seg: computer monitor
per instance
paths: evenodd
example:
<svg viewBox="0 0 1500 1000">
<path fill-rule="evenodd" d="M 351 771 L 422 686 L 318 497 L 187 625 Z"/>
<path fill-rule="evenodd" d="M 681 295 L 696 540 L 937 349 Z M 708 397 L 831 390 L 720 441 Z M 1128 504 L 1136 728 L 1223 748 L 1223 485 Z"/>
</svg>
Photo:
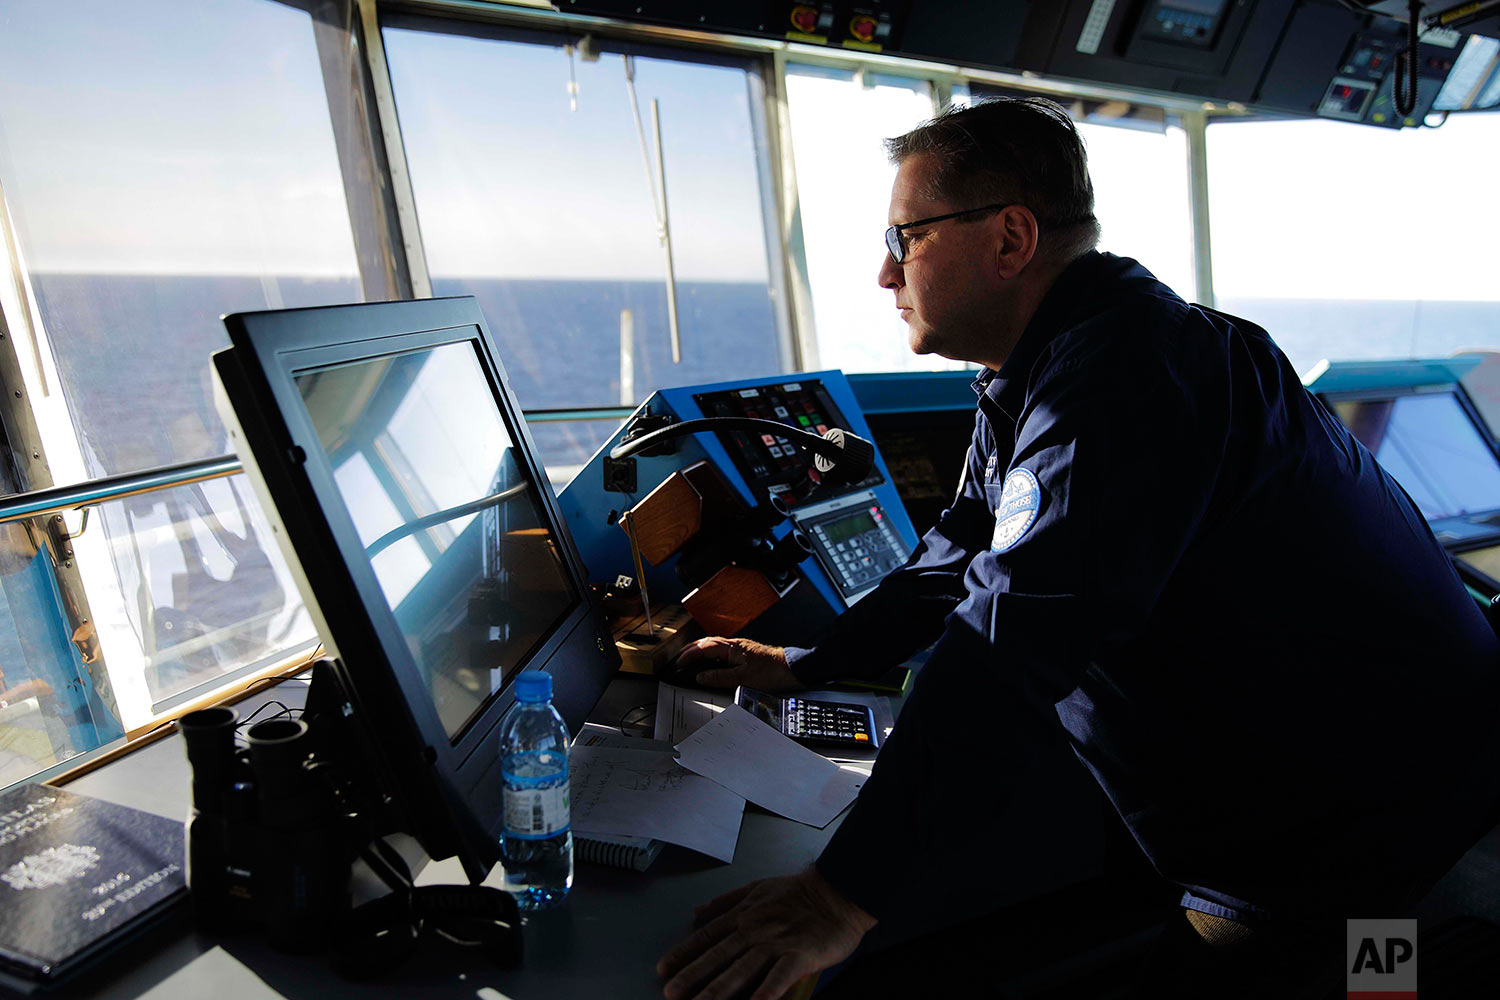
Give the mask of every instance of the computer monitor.
<svg viewBox="0 0 1500 1000">
<path fill-rule="evenodd" d="M 1434 524 L 1454 518 L 1467 518 L 1500 510 L 1500 460 L 1469 409 L 1454 389 L 1428 390 L 1378 390 L 1329 400 L 1331 407 L 1348 429 L 1404 487 L 1425 517 Z"/>
<path fill-rule="evenodd" d="M 400 821 L 433 857 L 460 856 L 471 877 L 482 877 L 497 858 L 502 806 L 496 726 L 511 702 L 510 683 L 523 668 L 551 673 L 557 707 L 575 733 L 619 663 L 587 584 L 585 573 L 475 300 L 465 297 L 236 314 L 225 317 L 232 347 L 215 354 L 216 399 L 331 657 L 362 736 L 371 744 L 382 795 L 395 801 Z"/>
<path fill-rule="evenodd" d="M 1487 594 L 1500 590 L 1500 457 L 1488 432 L 1459 383 L 1401 385 L 1319 393 L 1340 420 L 1409 494 L 1437 537 L 1452 556 L 1463 579 Z"/>
</svg>

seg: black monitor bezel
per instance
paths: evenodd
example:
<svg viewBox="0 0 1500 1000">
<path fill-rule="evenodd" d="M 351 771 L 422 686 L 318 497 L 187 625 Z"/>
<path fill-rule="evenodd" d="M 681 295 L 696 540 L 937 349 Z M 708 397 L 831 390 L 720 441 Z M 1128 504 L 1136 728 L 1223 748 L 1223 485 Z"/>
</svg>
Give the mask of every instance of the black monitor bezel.
<svg viewBox="0 0 1500 1000">
<path fill-rule="evenodd" d="M 496 745 L 498 721 L 514 699 L 509 683 L 451 740 L 368 560 L 295 379 L 309 371 L 457 343 L 472 345 L 515 446 L 516 457 L 538 492 L 539 507 L 556 542 L 578 600 L 526 662 L 525 669 L 545 669 L 554 676 L 554 702 L 575 733 L 618 665 L 577 551 L 504 370 L 496 344 L 473 297 L 460 297 L 232 314 L 224 318 L 232 347 L 215 355 L 215 365 L 239 423 L 247 469 L 253 461 L 300 569 L 305 599 L 337 652 L 340 678 L 378 751 L 407 825 L 432 857 L 461 856 L 471 876 L 488 869 L 498 857 L 501 783 Z"/>
</svg>

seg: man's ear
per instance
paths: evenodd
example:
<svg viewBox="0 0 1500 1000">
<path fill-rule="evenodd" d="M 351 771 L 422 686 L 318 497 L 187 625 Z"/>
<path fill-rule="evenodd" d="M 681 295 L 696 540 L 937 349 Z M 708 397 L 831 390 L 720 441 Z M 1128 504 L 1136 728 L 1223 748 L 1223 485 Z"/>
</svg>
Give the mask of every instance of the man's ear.
<svg viewBox="0 0 1500 1000">
<path fill-rule="evenodd" d="M 1020 205 L 1011 205 L 1000 211 L 992 222 L 995 230 L 995 259 L 998 276 L 1008 280 L 1020 275 L 1037 255 L 1039 236 L 1039 225 L 1035 216 L 1030 209 Z"/>
</svg>

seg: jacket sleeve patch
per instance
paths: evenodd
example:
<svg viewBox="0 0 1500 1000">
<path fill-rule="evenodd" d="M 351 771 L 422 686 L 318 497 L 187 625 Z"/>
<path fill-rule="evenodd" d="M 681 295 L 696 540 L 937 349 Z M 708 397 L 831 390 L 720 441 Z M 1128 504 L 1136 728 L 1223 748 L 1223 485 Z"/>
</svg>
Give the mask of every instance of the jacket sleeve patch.
<svg viewBox="0 0 1500 1000">
<path fill-rule="evenodd" d="M 995 524 L 992 538 L 991 551 L 997 553 L 1006 551 L 1016 545 L 1035 522 L 1041 505 L 1041 492 L 1038 480 L 1030 470 L 1023 468 L 1016 468 L 1009 473 L 1005 479 L 999 504 L 995 509 Z"/>
</svg>

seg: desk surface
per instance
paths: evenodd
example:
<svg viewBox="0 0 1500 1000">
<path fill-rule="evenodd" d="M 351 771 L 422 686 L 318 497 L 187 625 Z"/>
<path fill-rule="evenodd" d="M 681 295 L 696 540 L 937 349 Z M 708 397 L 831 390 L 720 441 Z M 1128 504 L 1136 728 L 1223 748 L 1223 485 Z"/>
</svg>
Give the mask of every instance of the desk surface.
<svg viewBox="0 0 1500 1000">
<path fill-rule="evenodd" d="M 822 831 L 747 807 L 733 865 L 726 865 L 685 849 L 669 846 L 645 874 L 579 862 L 570 899 L 558 910 L 526 918 L 524 968 L 501 971 L 479 955 L 450 948 L 437 953 L 425 944 L 405 967 L 376 984 L 351 984 L 337 977 L 324 956 L 283 956 L 252 935 L 218 938 L 195 932 L 184 918 L 53 995 L 65 997 L 244 1000 L 275 997 L 330 999 L 394 994 L 470 1000 L 660 997 L 654 967 L 657 958 L 691 930 L 691 906 L 757 878 L 800 870 L 815 859 L 840 819 Z M 71 783 L 70 789 L 176 819 L 188 813 L 190 772 L 179 736 L 173 735 Z M 654 699 L 650 683 L 619 680 L 594 712 L 596 721 L 611 723 L 632 705 Z M 452 859 L 427 865 L 417 880 L 422 884 L 464 881 L 460 866 Z M 291 703 L 294 684 L 262 697 Z M 257 705 L 253 700 L 240 706 L 242 718 Z"/>
</svg>

